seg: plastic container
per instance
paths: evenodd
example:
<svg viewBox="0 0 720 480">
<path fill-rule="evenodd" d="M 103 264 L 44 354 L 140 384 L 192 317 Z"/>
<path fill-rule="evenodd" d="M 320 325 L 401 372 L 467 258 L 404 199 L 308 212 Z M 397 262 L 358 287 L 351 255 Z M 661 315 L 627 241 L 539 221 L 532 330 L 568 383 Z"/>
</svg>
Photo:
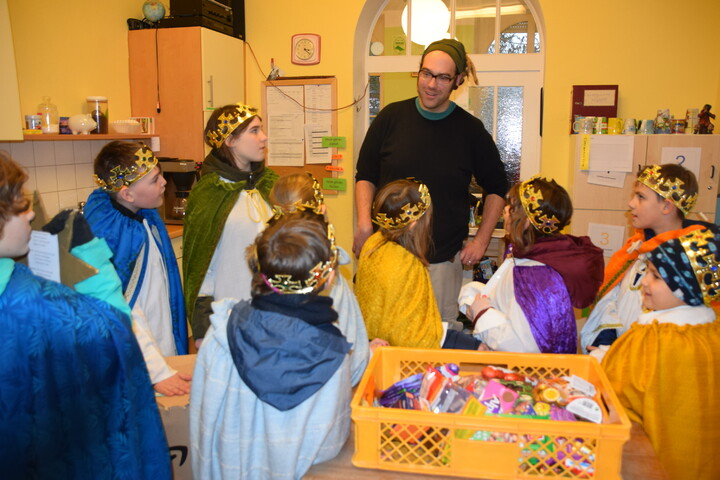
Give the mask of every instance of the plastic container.
<svg viewBox="0 0 720 480">
<path fill-rule="evenodd" d="M 90 133 L 94 134 L 98 133 L 107 135 L 109 122 L 108 119 L 108 101 L 107 97 L 101 96 L 89 96 L 87 99 L 88 112 L 95 121 L 97 125 L 95 129 Z"/>
<path fill-rule="evenodd" d="M 38 113 L 41 118 L 41 129 L 43 134 L 59 134 L 59 116 L 57 108 L 54 104 L 51 103 L 51 98 L 48 96 L 43 96 L 43 103 L 38 105 Z"/>
<path fill-rule="evenodd" d="M 142 134 L 142 126 L 139 122 L 135 120 L 128 119 L 126 120 L 117 120 L 110 122 L 110 129 L 111 133 L 126 134 Z"/>
<path fill-rule="evenodd" d="M 631 424 L 597 360 L 587 355 L 527 354 L 449 350 L 427 350 L 385 347 L 376 350 L 352 400 L 352 418 L 355 423 L 355 451 L 351 462 L 358 467 L 427 474 L 493 479 L 537 479 L 541 477 L 597 480 L 620 479 L 623 444 L 629 440 Z M 486 416 L 470 416 L 373 407 L 368 402 L 375 390 L 383 390 L 402 378 L 425 371 L 427 365 L 439 366 L 449 362 L 459 364 L 461 375 L 478 373 L 485 365 L 496 365 L 511 368 L 523 374 L 542 378 L 575 374 L 594 384 L 597 390 L 596 401 L 603 411 L 603 424 Z M 458 434 L 460 430 L 487 433 L 488 440 L 474 440 Z"/>
<path fill-rule="evenodd" d="M 26 122 L 25 128 L 29 130 L 41 130 L 42 120 L 41 115 L 25 115 L 25 124 Z"/>
</svg>

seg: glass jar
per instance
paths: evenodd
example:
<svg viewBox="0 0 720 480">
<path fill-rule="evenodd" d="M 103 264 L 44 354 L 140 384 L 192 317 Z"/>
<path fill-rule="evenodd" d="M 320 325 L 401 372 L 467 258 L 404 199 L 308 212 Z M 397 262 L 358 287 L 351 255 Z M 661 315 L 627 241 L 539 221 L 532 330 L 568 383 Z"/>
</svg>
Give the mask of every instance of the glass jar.
<svg viewBox="0 0 720 480">
<path fill-rule="evenodd" d="M 43 103 L 38 105 L 38 114 L 40 115 L 41 129 L 44 134 L 59 134 L 59 114 L 56 106 L 50 102 L 50 96 L 43 96 Z"/>
<path fill-rule="evenodd" d="M 109 125 L 108 116 L 108 101 L 107 97 L 101 96 L 89 96 L 87 99 L 88 112 L 95 121 L 97 125 L 95 129 L 89 133 L 96 134 L 98 133 L 103 134 L 107 134 Z"/>
</svg>

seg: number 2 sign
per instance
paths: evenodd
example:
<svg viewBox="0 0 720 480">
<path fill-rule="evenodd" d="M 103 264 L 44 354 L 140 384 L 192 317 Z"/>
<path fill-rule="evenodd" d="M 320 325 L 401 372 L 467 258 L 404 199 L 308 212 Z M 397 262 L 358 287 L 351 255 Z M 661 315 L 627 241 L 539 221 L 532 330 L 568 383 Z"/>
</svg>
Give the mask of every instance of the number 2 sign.
<svg viewBox="0 0 720 480">
<path fill-rule="evenodd" d="M 661 164 L 675 163 L 680 165 L 693 172 L 698 180 L 700 177 L 701 147 L 663 147 L 661 155 Z"/>
</svg>

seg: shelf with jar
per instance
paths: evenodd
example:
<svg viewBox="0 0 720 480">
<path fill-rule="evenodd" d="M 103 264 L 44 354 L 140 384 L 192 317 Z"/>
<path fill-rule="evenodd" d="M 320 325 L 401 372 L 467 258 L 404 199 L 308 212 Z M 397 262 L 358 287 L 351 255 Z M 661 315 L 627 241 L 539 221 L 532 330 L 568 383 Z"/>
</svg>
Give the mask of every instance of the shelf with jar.
<svg viewBox="0 0 720 480">
<path fill-rule="evenodd" d="M 24 141 L 61 141 L 65 140 L 70 141 L 106 140 L 133 140 L 150 139 L 159 135 L 147 134 L 118 134 L 114 133 L 108 134 L 91 134 L 83 135 L 61 134 L 45 134 L 39 133 L 37 134 L 24 134 Z"/>
</svg>

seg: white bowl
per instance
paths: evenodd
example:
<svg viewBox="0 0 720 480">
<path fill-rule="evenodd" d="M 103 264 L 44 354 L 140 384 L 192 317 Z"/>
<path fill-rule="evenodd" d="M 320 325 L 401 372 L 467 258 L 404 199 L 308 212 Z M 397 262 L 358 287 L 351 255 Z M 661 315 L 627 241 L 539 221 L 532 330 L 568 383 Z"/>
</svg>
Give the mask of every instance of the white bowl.
<svg viewBox="0 0 720 480">
<path fill-rule="evenodd" d="M 116 120 L 110 122 L 111 133 L 124 134 L 138 134 L 142 133 L 142 129 L 141 125 L 138 121 L 134 120 Z"/>
</svg>

